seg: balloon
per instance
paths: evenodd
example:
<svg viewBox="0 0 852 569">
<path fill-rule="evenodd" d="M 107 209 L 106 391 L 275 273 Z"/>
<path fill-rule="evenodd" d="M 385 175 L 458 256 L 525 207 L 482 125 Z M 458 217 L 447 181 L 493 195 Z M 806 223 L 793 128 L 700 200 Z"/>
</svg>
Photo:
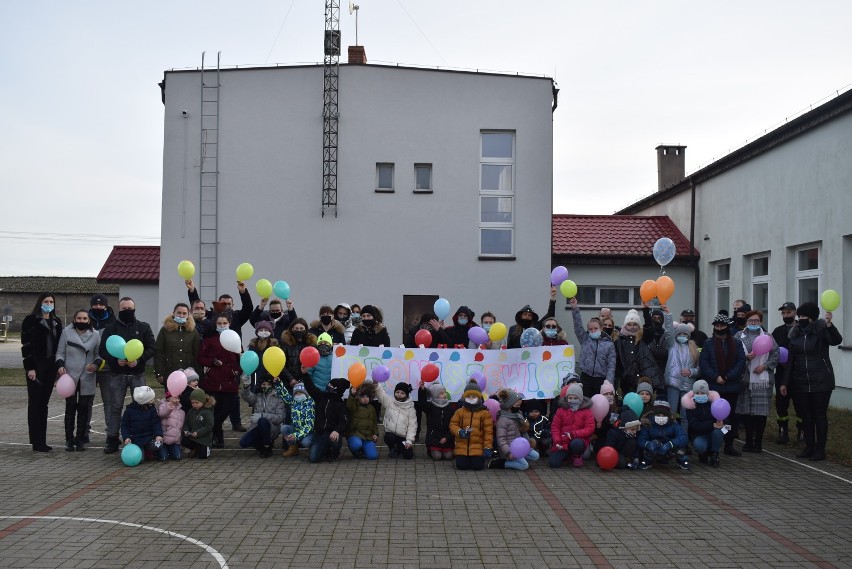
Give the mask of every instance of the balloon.
<svg viewBox="0 0 852 569">
<path fill-rule="evenodd" d="M 290 286 L 286 281 L 280 280 L 275 282 L 273 286 L 273 290 L 276 296 L 283 300 L 287 300 L 290 296 Z"/>
<path fill-rule="evenodd" d="M 673 281 L 670 277 L 663 275 L 656 280 L 656 295 L 662 305 L 664 304 L 670 299 L 673 294 L 675 289 L 675 285 Z"/>
<path fill-rule="evenodd" d="M 530 442 L 525 438 L 521 437 L 517 437 L 509 445 L 510 452 L 514 460 L 525 458 L 530 453 Z"/>
<path fill-rule="evenodd" d="M 674 242 L 670 238 L 664 237 L 657 240 L 653 247 L 653 255 L 658 264 L 662 267 L 665 266 L 671 262 L 675 256 L 676 250 Z"/>
<path fill-rule="evenodd" d="M 789 355 L 788 349 L 784 347 L 780 347 L 779 350 L 779 363 L 784 364 L 788 363 Z"/>
<path fill-rule="evenodd" d="M 255 288 L 261 298 L 268 298 L 272 295 L 273 289 L 272 283 L 267 279 L 261 279 L 256 282 Z"/>
<path fill-rule="evenodd" d="M 440 373 L 440 369 L 435 365 L 430 363 L 426 365 L 421 369 L 420 375 L 422 381 L 429 383 L 434 381 L 439 378 Z"/>
<path fill-rule="evenodd" d="M 126 341 L 120 336 L 116 335 L 112 335 L 107 338 L 106 347 L 109 354 L 118 359 L 125 359 L 125 349 Z"/>
<path fill-rule="evenodd" d="M 236 276 L 237 280 L 242 282 L 249 280 L 253 276 L 254 272 L 253 266 L 249 263 L 241 263 L 236 269 Z"/>
<path fill-rule="evenodd" d="M 144 351 L 144 347 L 141 341 L 134 338 L 129 341 L 125 344 L 124 351 L 124 358 L 128 361 L 135 361 L 139 359 L 142 355 Z"/>
<path fill-rule="evenodd" d="M 439 320 L 443 320 L 449 316 L 450 310 L 450 305 L 448 301 L 443 298 L 439 298 L 434 305 L 434 311 L 438 319 Z"/>
<path fill-rule="evenodd" d="M 605 446 L 598 451 L 596 457 L 597 463 L 600 468 L 604 470 L 612 470 L 618 463 L 619 458 L 616 449 L 610 446 Z"/>
<path fill-rule="evenodd" d="M 600 421 L 609 414 L 610 406 L 606 397 L 600 394 L 596 394 L 591 397 L 592 409 L 592 413 L 596 421 Z"/>
<path fill-rule="evenodd" d="M 486 379 L 484 375 L 480 372 L 476 371 L 470 375 L 470 379 L 474 380 L 477 384 L 481 392 L 485 390 L 486 384 Z"/>
<path fill-rule="evenodd" d="M 623 399 L 624 405 L 628 406 L 638 417 L 642 417 L 642 412 L 644 405 L 640 395 L 634 392 L 626 394 Z"/>
<path fill-rule="evenodd" d="M 648 302 L 657 296 L 657 285 L 655 281 L 649 279 L 643 282 L 640 288 L 640 296 L 643 302 Z"/>
<path fill-rule="evenodd" d="M 259 365 L 260 361 L 258 354 L 255 352 L 250 350 L 243 353 L 240 358 L 240 367 L 245 375 L 251 375 L 256 371 Z"/>
<path fill-rule="evenodd" d="M 499 411 L 500 407 L 499 402 L 493 399 L 485 399 L 484 405 L 488 410 L 491 415 L 493 421 L 496 423 L 497 419 L 497 415 Z"/>
<path fill-rule="evenodd" d="M 472 326 L 468 331 L 468 337 L 473 343 L 478 344 L 486 344 L 489 340 L 489 336 L 487 332 L 482 328 L 478 326 Z"/>
<path fill-rule="evenodd" d="M 560 284 L 560 293 L 567 298 L 572 298 L 576 296 L 578 291 L 577 286 L 572 280 L 566 280 Z"/>
<path fill-rule="evenodd" d="M 141 463 L 143 459 L 143 452 L 141 448 L 135 444 L 126 444 L 122 450 L 121 455 L 122 462 L 127 466 L 134 467 Z"/>
<path fill-rule="evenodd" d="M 427 348 L 431 347 L 432 343 L 432 335 L 428 330 L 422 329 L 415 334 L 415 345 L 419 347 L 421 345 Z"/>
<path fill-rule="evenodd" d="M 311 346 L 306 346 L 300 353 L 300 361 L 303 366 L 307 368 L 311 368 L 316 366 L 320 360 L 320 355 L 318 351 L 315 347 Z"/>
<path fill-rule="evenodd" d="M 730 403 L 726 400 L 721 398 L 712 402 L 711 407 L 711 413 L 717 421 L 722 421 L 729 416 L 731 410 Z"/>
<path fill-rule="evenodd" d="M 193 262 L 186 260 L 182 260 L 178 265 L 177 269 L 179 276 L 185 280 L 189 280 L 194 276 L 195 272 L 195 268 Z"/>
<path fill-rule="evenodd" d="M 185 390 L 187 386 L 187 378 L 185 373 L 181 370 L 177 370 L 168 375 L 166 384 L 168 392 L 175 397 L 180 396 Z"/>
<path fill-rule="evenodd" d="M 839 307 L 841 300 L 839 293 L 834 290 L 829 289 L 824 291 L 821 296 L 821 304 L 824 310 L 829 311 L 834 311 Z"/>
<path fill-rule="evenodd" d="M 558 286 L 568 278 L 568 271 L 566 267 L 562 266 L 558 266 L 552 270 L 551 277 L 551 284 L 554 286 Z"/>
<path fill-rule="evenodd" d="M 383 383 L 389 380 L 390 374 L 390 369 L 383 365 L 379 365 L 372 369 L 372 378 L 375 382 L 379 383 Z"/>
<path fill-rule="evenodd" d="M 262 361 L 265 369 L 274 377 L 278 377 L 285 365 L 286 357 L 282 349 L 276 345 L 268 348 L 263 352 Z"/>
<path fill-rule="evenodd" d="M 66 398 L 71 397 L 76 392 L 76 384 L 73 378 L 66 373 L 59 378 L 56 383 L 56 388 L 57 392 L 61 397 Z"/>
<path fill-rule="evenodd" d="M 350 366 L 348 370 L 348 378 L 352 387 L 357 388 L 365 381 L 367 372 L 366 368 L 363 364 L 359 363 L 355 363 Z"/>
<path fill-rule="evenodd" d="M 224 331 L 220 334 L 220 342 L 223 347 L 230 352 L 239 354 L 242 350 L 242 342 L 237 332 L 233 330 L 229 329 Z"/>
<path fill-rule="evenodd" d="M 507 329 L 506 325 L 500 322 L 495 322 L 492 326 L 488 333 L 489 337 L 492 341 L 499 341 L 506 337 Z"/>
<path fill-rule="evenodd" d="M 774 345 L 772 337 L 768 335 L 764 334 L 754 339 L 752 346 L 752 353 L 757 356 L 761 356 L 770 352 Z"/>
</svg>

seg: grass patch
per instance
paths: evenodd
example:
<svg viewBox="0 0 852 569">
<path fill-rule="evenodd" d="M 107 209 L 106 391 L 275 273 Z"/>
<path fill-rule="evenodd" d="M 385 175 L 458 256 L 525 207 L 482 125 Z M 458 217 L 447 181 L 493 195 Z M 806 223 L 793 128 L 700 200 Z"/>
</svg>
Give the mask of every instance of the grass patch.
<svg viewBox="0 0 852 569">
<path fill-rule="evenodd" d="M 828 411 L 829 433 L 826 448 L 826 455 L 830 460 L 848 466 L 852 466 L 852 411 L 830 407 Z M 773 400 L 770 415 L 767 419 L 767 425 L 763 439 L 763 445 L 766 450 L 773 450 L 782 446 L 775 443 L 778 433 L 775 405 Z M 790 407 L 789 420 L 790 442 L 785 445 L 789 450 L 802 450 L 805 445 L 796 441 L 797 432 L 795 411 L 791 402 Z M 744 431 L 741 427 L 740 435 L 744 437 Z"/>
</svg>

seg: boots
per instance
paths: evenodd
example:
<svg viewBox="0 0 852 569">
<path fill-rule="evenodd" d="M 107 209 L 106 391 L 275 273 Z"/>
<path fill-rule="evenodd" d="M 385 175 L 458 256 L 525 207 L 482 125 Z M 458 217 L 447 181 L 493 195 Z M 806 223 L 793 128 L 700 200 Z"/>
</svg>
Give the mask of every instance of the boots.
<svg viewBox="0 0 852 569">
<path fill-rule="evenodd" d="M 742 453 L 734 448 L 733 443 L 735 436 L 733 431 L 729 431 L 724 438 L 724 454 L 737 457 L 742 456 Z"/>
<path fill-rule="evenodd" d="M 719 452 L 711 452 L 709 458 L 709 465 L 712 467 L 720 467 Z"/>
<path fill-rule="evenodd" d="M 222 426 L 218 428 L 214 428 L 213 439 L 212 444 L 212 448 L 219 449 L 224 449 L 224 438 Z"/>
<path fill-rule="evenodd" d="M 115 436 L 109 436 L 107 437 L 103 451 L 106 454 L 114 454 L 118 451 L 120 443 L 119 438 L 116 434 Z"/>
<path fill-rule="evenodd" d="M 805 435 L 803 423 L 801 420 L 797 420 L 796 424 L 797 432 L 797 441 L 800 442 L 804 442 L 805 440 Z"/>
<path fill-rule="evenodd" d="M 742 415 L 742 422 L 745 428 L 745 437 L 746 441 L 742 448 L 742 452 L 754 452 L 754 434 L 753 421 L 754 417 L 747 415 Z"/>
<path fill-rule="evenodd" d="M 86 450 L 85 441 L 85 435 L 83 436 L 79 436 L 74 440 L 75 448 L 78 451 L 84 451 Z"/>
<path fill-rule="evenodd" d="M 75 443 L 73 438 L 66 438 L 65 450 L 71 452 L 75 451 Z"/>
<path fill-rule="evenodd" d="M 763 437 L 766 425 L 766 417 L 760 416 L 754 416 L 753 421 L 754 437 L 753 444 L 754 448 L 753 452 L 758 453 L 762 453 L 762 445 Z"/>
<path fill-rule="evenodd" d="M 295 444 L 291 444 L 287 449 L 282 452 L 282 456 L 286 458 L 292 457 L 298 455 L 298 446 Z"/>
<path fill-rule="evenodd" d="M 787 444 L 789 441 L 788 421 L 778 420 L 778 437 L 776 440 L 776 444 Z"/>
</svg>

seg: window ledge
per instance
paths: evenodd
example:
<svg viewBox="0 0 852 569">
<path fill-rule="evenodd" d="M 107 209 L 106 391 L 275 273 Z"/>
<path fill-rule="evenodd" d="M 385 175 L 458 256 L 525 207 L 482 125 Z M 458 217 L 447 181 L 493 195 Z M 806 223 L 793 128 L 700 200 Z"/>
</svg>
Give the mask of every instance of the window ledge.
<svg viewBox="0 0 852 569">
<path fill-rule="evenodd" d="M 516 260 L 516 256 L 492 256 L 480 255 L 477 260 L 484 261 L 512 261 Z"/>
<path fill-rule="evenodd" d="M 377 188 L 376 190 L 375 188 L 375 193 L 395 193 L 395 190 L 391 188 Z"/>
<path fill-rule="evenodd" d="M 433 190 L 429 189 L 430 190 L 413 190 L 413 193 L 416 194 L 432 194 L 434 193 Z"/>
</svg>

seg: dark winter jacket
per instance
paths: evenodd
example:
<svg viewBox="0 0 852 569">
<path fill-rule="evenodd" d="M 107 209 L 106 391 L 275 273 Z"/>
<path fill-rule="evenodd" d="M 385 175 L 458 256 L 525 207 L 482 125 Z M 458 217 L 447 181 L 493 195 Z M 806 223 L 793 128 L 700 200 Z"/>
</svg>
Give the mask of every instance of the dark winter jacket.
<svg viewBox="0 0 852 569">
<path fill-rule="evenodd" d="M 538 419 L 534 423 L 528 416 L 528 420 L 530 424 L 530 429 L 529 434 L 538 441 L 548 441 L 552 439 L 551 430 L 551 422 L 543 412 Z"/>
<path fill-rule="evenodd" d="M 288 329 L 290 324 L 298 318 L 295 309 L 284 312 L 277 320 L 273 320 L 268 310 L 261 310 L 259 306 L 253 310 L 248 321 L 252 326 L 256 326 L 257 322 L 264 320 L 272 322 L 274 328 L 272 337 L 278 339 Z"/>
<path fill-rule="evenodd" d="M 450 429 L 450 422 L 454 414 L 458 407 L 455 403 L 451 402 L 442 407 L 438 406 L 428 399 L 428 390 L 421 387 L 418 391 L 418 400 L 426 417 L 426 430 L 425 445 L 429 448 L 453 449 L 455 442 L 454 437 Z M 446 437 L 446 442 L 442 444 L 440 440 Z"/>
<path fill-rule="evenodd" d="M 63 328 L 60 320 L 52 312 L 50 318 L 44 319 L 39 315 L 30 314 L 25 317 L 22 323 L 21 336 L 21 351 L 25 371 L 36 370 L 39 381 L 54 381 L 57 367 L 55 360 L 57 349 Z"/>
<path fill-rule="evenodd" d="M 384 325 L 379 322 L 371 329 L 366 327 L 363 322 L 355 328 L 352 334 L 350 344 L 356 346 L 361 345 L 366 346 L 377 347 L 381 345 L 386 346 L 390 346 L 390 340 L 388 332 Z"/>
<path fill-rule="evenodd" d="M 509 328 L 507 336 L 507 348 L 509 349 L 521 347 L 520 339 L 524 329 L 521 323 L 521 315 L 525 310 L 521 309 L 516 313 L 515 318 L 516 323 Z M 540 330 L 544 320 L 555 316 L 555 300 L 549 300 L 548 309 L 544 317 L 533 322 L 532 326 Z M 537 313 L 533 312 L 534 318 L 537 318 Z"/>
<path fill-rule="evenodd" d="M 789 334 L 792 328 L 796 327 L 795 323 L 790 326 L 784 323 L 774 329 L 771 334 L 775 342 L 779 348 L 784 348 L 789 350 L 790 341 L 789 340 Z M 786 372 L 786 364 L 779 363 L 775 371 L 775 378 L 780 386 Z"/>
<path fill-rule="evenodd" d="M 835 375 L 829 355 L 830 346 L 840 345 L 843 337 L 834 325 L 828 326 L 825 320 L 818 319 L 805 328 L 795 326 L 789 333 L 789 358 L 781 384 L 787 386 L 789 391 L 794 393 L 831 391 L 835 389 Z"/>
<path fill-rule="evenodd" d="M 638 447 L 645 449 L 648 442 L 657 441 L 663 444 L 668 442 L 672 442 L 674 449 L 685 448 L 689 441 L 687 434 L 683 432 L 679 422 L 670 417 L 668 423 L 663 426 L 657 425 L 654 420 L 652 412 L 642 418 L 642 425 L 638 435 Z"/>
<path fill-rule="evenodd" d="M 186 413 L 186 417 L 184 425 L 184 431 L 190 433 L 195 432 L 198 436 L 189 439 L 195 442 L 208 447 L 212 446 L 214 420 L 212 399 L 208 397 L 208 400 L 201 409 L 190 408 Z"/>
<path fill-rule="evenodd" d="M 686 408 L 686 416 L 688 423 L 688 437 L 691 442 L 698 436 L 710 435 L 715 428 L 714 425 L 716 421 L 711 412 L 711 400 L 702 404 L 695 403 L 694 409 Z"/>
<path fill-rule="evenodd" d="M 196 366 L 201 342 L 195 328 L 195 321 L 191 316 L 187 318 L 187 322 L 183 325 L 178 325 L 174 320 L 174 316 L 170 314 L 164 320 L 163 326 L 159 331 L 156 341 L 156 353 L 154 363 L 154 370 L 156 375 L 164 379 L 168 377 L 174 371 Z"/>
<path fill-rule="evenodd" d="M 108 366 L 112 373 L 127 375 L 142 375 L 145 371 L 147 361 L 156 355 L 156 343 L 150 324 L 135 319 L 130 323 L 125 323 L 118 317 L 114 322 L 101 332 L 100 355 L 102 359 L 106 360 Z M 123 338 L 126 342 L 136 338 L 142 342 L 144 349 L 142 356 L 138 359 L 136 367 L 119 366 L 118 359 L 109 354 L 106 348 L 107 339 L 114 334 Z"/>
<path fill-rule="evenodd" d="M 628 336 L 621 334 L 614 342 L 616 357 L 616 376 L 619 380 L 622 393 L 635 392 L 638 386 L 640 377 L 646 376 L 652 379 L 652 386 L 656 389 L 663 387 L 663 381 L 662 374 L 647 344 L 640 340 L 637 341 L 635 337 Z"/>
<path fill-rule="evenodd" d="M 285 354 L 285 368 L 293 378 L 301 382 L 307 377 L 307 373 L 302 373 L 301 368 L 300 353 L 306 347 L 311 346 L 316 347 L 317 343 L 317 336 L 307 331 L 305 336 L 302 340 L 298 340 L 292 332 L 288 330 L 281 335 L 280 342 L 280 346 Z"/>
<path fill-rule="evenodd" d="M 345 328 L 339 321 L 332 319 L 329 330 L 324 329 L 320 320 L 315 320 L 310 323 L 309 333 L 312 334 L 318 338 L 323 333 L 327 333 L 332 339 L 333 345 L 345 344 Z"/>
<path fill-rule="evenodd" d="M 614 427 L 609 429 L 606 435 L 606 444 L 601 446 L 610 446 L 616 449 L 620 456 L 624 454 L 624 448 L 626 444 L 630 439 L 622 428 Z M 633 456 L 625 456 L 624 458 L 629 461 L 638 456 L 638 452 Z M 638 449 L 638 444 L 635 448 Z"/>
<path fill-rule="evenodd" d="M 242 327 L 250 318 L 253 310 L 251 296 L 247 289 L 239 294 L 242 306 L 239 311 L 231 310 L 231 323 L 230 328 L 236 332 L 242 339 Z M 211 309 L 208 308 L 204 326 L 199 323 L 199 335 L 203 338 L 216 332 L 215 320 L 218 315 Z M 188 290 L 189 305 L 192 306 L 194 302 L 201 300 L 196 289 Z M 203 327 L 204 333 L 200 333 Z"/>
<path fill-rule="evenodd" d="M 207 392 L 220 392 L 237 393 L 239 389 L 239 377 L 241 372 L 238 355 L 225 349 L 220 343 L 220 334 L 206 337 L 201 345 L 201 349 L 198 358 L 199 363 L 204 366 L 204 376 L 200 382 L 200 387 Z M 214 360 L 219 360 L 222 365 L 216 366 Z"/>
<path fill-rule="evenodd" d="M 737 353 L 735 362 L 724 377 L 725 385 L 716 383 L 717 378 L 721 375 L 718 370 L 715 342 L 715 338 L 711 337 L 705 343 L 700 354 L 699 363 L 701 377 L 705 379 L 712 388 L 720 393 L 736 393 L 740 391 L 743 376 L 747 362 L 742 342 L 734 340 L 730 335 L 725 338 L 723 346 L 727 349 L 735 349 Z"/>
<path fill-rule="evenodd" d="M 642 341 L 648 345 L 652 355 L 658 367 L 661 371 L 666 369 L 668 357 L 668 352 L 674 339 L 672 333 L 672 317 L 670 313 L 663 313 L 663 318 L 664 322 L 661 326 L 657 326 L 653 323 L 652 316 L 652 311 L 647 307 L 643 307 L 644 323 Z M 658 310 L 658 314 L 662 311 Z"/>
<path fill-rule="evenodd" d="M 335 432 L 342 436 L 345 434 L 348 422 L 348 416 L 345 404 L 341 395 L 333 394 L 326 391 L 321 391 L 315 386 L 310 377 L 305 377 L 304 384 L 308 394 L 315 401 L 315 414 L 314 431 L 318 434 L 328 434 Z"/>
<path fill-rule="evenodd" d="M 95 316 L 90 309 L 88 313 L 93 329 L 99 331 L 104 329 L 114 322 L 116 318 L 116 316 L 112 308 L 106 307 L 104 314 L 101 316 Z"/>
<path fill-rule="evenodd" d="M 437 348 L 437 346 L 442 344 L 448 347 L 452 347 L 452 340 L 443 327 L 437 330 L 429 330 L 432 337 L 431 345 L 426 347 Z M 408 332 L 405 339 L 404 345 L 409 348 L 415 348 L 419 347 L 415 340 L 416 333 L 420 331 L 422 324 L 417 326 L 412 327 Z"/>
<path fill-rule="evenodd" d="M 120 429 L 122 441 L 130 438 L 132 443 L 142 446 L 151 441 L 158 436 L 163 436 L 163 432 L 161 422 L 158 414 L 157 409 L 153 403 L 143 406 L 134 401 L 126 407 L 121 419 L 121 427 Z"/>
<path fill-rule="evenodd" d="M 273 381 L 272 377 L 263 364 L 263 355 L 266 350 L 271 347 L 280 347 L 279 343 L 275 338 L 269 337 L 266 343 L 262 349 L 259 345 L 259 340 L 257 337 L 250 340 L 247 350 L 257 353 L 260 363 L 253 375 L 253 385 L 259 385 L 264 381 Z M 289 385 L 291 379 L 293 379 L 286 368 L 279 375 L 285 383 Z"/>
</svg>

